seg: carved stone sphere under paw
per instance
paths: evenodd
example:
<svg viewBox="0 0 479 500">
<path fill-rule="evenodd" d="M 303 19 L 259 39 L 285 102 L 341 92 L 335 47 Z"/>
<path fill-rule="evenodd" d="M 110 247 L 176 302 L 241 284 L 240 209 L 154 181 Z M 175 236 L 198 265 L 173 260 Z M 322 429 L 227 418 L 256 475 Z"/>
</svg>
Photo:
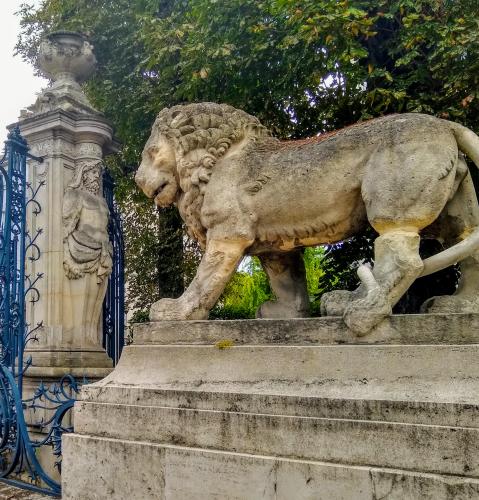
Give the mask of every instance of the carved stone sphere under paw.
<svg viewBox="0 0 479 500">
<path fill-rule="evenodd" d="M 344 313 L 348 305 L 352 301 L 353 292 L 345 290 L 335 290 L 335 291 L 324 293 L 321 298 L 320 311 L 322 316 L 342 316 Z"/>
<path fill-rule="evenodd" d="M 364 336 L 369 332 L 386 317 L 392 315 L 392 309 L 391 305 L 383 291 L 379 288 L 367 292 L 369 293 L 366 296 L 352 301 L 347 306 L 343 316 L 344 321 L 349 328 L 359 336 Z"/>
</svg>

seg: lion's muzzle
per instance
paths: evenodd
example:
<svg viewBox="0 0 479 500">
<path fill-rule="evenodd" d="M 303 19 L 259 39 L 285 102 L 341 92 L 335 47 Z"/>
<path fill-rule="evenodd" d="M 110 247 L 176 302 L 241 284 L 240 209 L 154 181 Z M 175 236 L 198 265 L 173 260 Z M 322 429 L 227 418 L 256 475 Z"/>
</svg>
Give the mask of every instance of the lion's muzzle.
<svg viewBox="0 0 479 500">
<path fill-rule="evenodd" d="M 135 176 L 135 181 L 137 184 L 148 198 L 154 198 L 155 204 L 161 207 L 169 206 L 175 201 L 178 188 L 178 185 L 175 177 L 173 173 L 154 168 L 150 165 L 146 165 L 142 162 Z"/>
</svg>

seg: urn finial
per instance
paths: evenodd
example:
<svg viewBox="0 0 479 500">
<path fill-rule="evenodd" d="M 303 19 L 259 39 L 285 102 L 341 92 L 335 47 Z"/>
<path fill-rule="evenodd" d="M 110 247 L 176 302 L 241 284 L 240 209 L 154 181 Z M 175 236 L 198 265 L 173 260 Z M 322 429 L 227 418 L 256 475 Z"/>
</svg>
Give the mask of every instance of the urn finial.
<svg viewBox="0 0 479 500">
<path fill-rule="evenodd" d="M 83 92 L 80 84 L 85 81 L 94 73 L 96 61 L 92 46 L 83 34 L 70 31 L 56 31 L 45 36 L 40 45 L 37 61 L 37 65 L 43 75 L 52 80 L 52 84 L 39 95 L 35 104 L 28 109 L 27 114 L 35 114 L 47 112 L 56 109 L 61 109 L 72 112 L 94 114 L 100 113 L 91 104 Z"/>
<path fill-rule="evenodd" d="M 87 40 L 85 36 L 80 33 L 68 31 L 57 31 L 47 35 L 41 43 L 39 52 L 38 61 L 39 68 L 47 77 L 52 79 L 57 84 L 64 81 L 80 83 L 89 78 L 95 69 L 96 61 L 92 46 Z"/>
</svg>

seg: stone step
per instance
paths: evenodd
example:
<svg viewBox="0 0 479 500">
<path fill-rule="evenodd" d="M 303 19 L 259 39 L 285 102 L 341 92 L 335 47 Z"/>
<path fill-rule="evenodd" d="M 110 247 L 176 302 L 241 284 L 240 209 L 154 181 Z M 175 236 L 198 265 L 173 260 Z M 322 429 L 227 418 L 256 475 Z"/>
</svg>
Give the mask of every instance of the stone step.
<svg viewBox="0 0 479 500">
<path fill-rule="evenodd" d="M 357 339 L 338 318 L 295 320 L 165 322 L 135 327 L 135 343 L 125 348 L 117 368 L 106 379 L 85 388 L 74 412 L 75 434 L 64 437 L 64 499 L 87 500 L 106 498 L 135 500 L 178 499 L 372 500 L 447 500 L 479 498 L 479 396 L 477 392 L 479 377 L 478 315 L 392 316 L 369 336 Z"/>
<path fill-rule="evenodd" d="M 359 420 L 373 420 L 378 421 L 466 427 L 479 427 L 479 402 L 433 402 L 429 401 L 328 398 L 311 396 L 305 397 L 286 395 L 223 392 L 164 390 L 148 387 L 134 387 L 109 385 L 105 388 L 95 384 L 82 387 L 82 400 L 104 403 L 178 408 L 276 415 Z"/>
<path fill-rule="evenodd" d="M 275 457 L 223 452 L 167 445 L 66 434 L 63 438 L 64 459 L 63 468 L 63 500 L 155 500 L 160 499 L 177 500 L 257 500 L 379 500 L 467 500 L 479 497 L 479 480 L 469 478 L 414 472 L 395 469 L 342 465 L 317 461 L 294 460 Z"/>
<path fill-rule="evenodd" d="M 432 473 L 463 475 L 470 477 L 479 477 L 479 429 L 474 428 L 359 420 L 306 417 L 190 409 L 118 404 L 97 403 L 82 401 L 75 405 L 75 433 L 133 441 L 145 441 L 235 452 L 331 462 L 352 465 L 377 466 Z M 148 425 L 138 425 L 138 422 L 148 422 Z"/>
<path fill-rule="evenodd" d="M 271 344 L 254 346 L 242 345 L 221 349 L 212 345 L 132 345 L 125 348 L 116 370 L 98 384 L 105 387 L 111 385 L 137 385 L 162 389 L 197 390 L 216 392 L 251 392 L 259 394 L 279 394 L 333 398 L 404 400 L 449 402 L 454 401 L 471 402 L 471 395 L 476 395 L 479 381 L 479 344 L 441 345 L 316 345 L 304 346 Z"/>
<path fill-rule="evenodd" d="M 479 314 L 458 314 L 438 314 L 394 315 L 386 319 L 367 336 L 359 337 L 348 329 L 340 317 L 305 318 L 291 319 L 219 320 L 211 321 L 164 321 L 153 323 L 135 324 L 133 332 L 134 343 L 138 345 L 181 344 L 214 344 L 228 341 L 238 345 L 252 345 L 275 344 L 290 345 L 347 344 L 418 344 L 423 343 L 434 344 L 443 343 L 450 344 L 479 343 Z"/>
</svg>

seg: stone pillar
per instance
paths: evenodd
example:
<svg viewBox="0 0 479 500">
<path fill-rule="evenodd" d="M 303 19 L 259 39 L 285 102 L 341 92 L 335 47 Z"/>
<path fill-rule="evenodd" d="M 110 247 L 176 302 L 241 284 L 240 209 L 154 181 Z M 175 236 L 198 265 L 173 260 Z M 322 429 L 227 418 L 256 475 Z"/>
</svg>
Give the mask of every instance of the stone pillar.
<svg viewBox="0 0 479 500">
<path fill-rule="evenodd" d="M 41 44 L 38 62 L 40 69 L 53 82 L 38 97 L 35 103 L 21 114 L 18 124 L 30 148 L 30 154 L 44 158 L 43 163 L 28 161 L 28 177 L 33 191 L 39 189 L 37 197 L 41 210 L 37 216 L 32 213 L 35 207 L 32 203 L 26 220 L 31 235 L 42 229 L 36 241 L 41 253 L 39 260 L 27 261 L 27 274 L 33 276 L 44 275 L 36 284 L 38 303 L 27 303 L 27 321 L 32 326 L 43 324 L 36 332 L 36 341 L 27 343 L 26 356 L 32 356 L 32 363 L 24 377 L 24 399 L 32 397 L 42 381 L 47 386 L 58 381 L 66 374 L 72 374 L 80 384 L 84 381 L 93 382 L 103 378 L 112 371 L 112 361 L 102 347 L 101 310 L 111 266 L 111 247 L 107 233 L 108 208 L 102 194 L 102 161 L 105 155 L 118 151 L 111 125 L 90 103 L 79 85 L 93 73 L 96 62 L 91 46 L 81 34 L 69 32 L 57 32 L 48 36 Z M 42 439 L 45 435 L 38 432 L 35 424 L 42 420 L 47 422 L 52 416 L 51 410 L 29 410 L 26 415 L 33 439 Z M 60 480 L 54 456 L 49 448 L 41 447 L 37 456 L 43 468 L 53 479 Z M 71 415 L 66 414 L 63 425 L 71 425 Z"/>
<path fill-rule="evenodd" d="M 28 306 L 27 317 L 31 325 L 43 323 L 36 336 L 38 341 L 27 344 L 27 353 L 32 356 L 32 366 L 28 369 L 25 387 L 28 392 L 29 379 L 34 387 L 36 378 L 55 380 L 67 373 L 93 381 L 104 377 L 111 371 L 112 363 L 101 344 L 101 307 L 111 266 L 111 258 L 106 229 L 108 210 L 102 195 L 101 168 L 103 156 L 118 150 L 111 127 L 105 119 L 88 101 L 79 84 L 92 74 L 96 62 L 91 46 L 81 34 L 66 32 L 57 32 L 48 36 L 41 45 L 38 63 L 41 70 L 54 82 L 38 96 L 36 103 L 22 113 L 19 124 L 22 133 L 28 142 L 31 154 L 45 158 L 41 165 L 31 160 L 28 173 L 34 190 L 43 182 L 37 198 L 41 206 L 41 213 L 35 217 L 30 214 L 29 220 L 32 233 L 41 228 L 42 232 L 37 241 L 41 252 L 41 259 L 28 265 L 31 274 L 43 273 L 43 278 L 38 281 L 39 302 Z"/>
</svg>

